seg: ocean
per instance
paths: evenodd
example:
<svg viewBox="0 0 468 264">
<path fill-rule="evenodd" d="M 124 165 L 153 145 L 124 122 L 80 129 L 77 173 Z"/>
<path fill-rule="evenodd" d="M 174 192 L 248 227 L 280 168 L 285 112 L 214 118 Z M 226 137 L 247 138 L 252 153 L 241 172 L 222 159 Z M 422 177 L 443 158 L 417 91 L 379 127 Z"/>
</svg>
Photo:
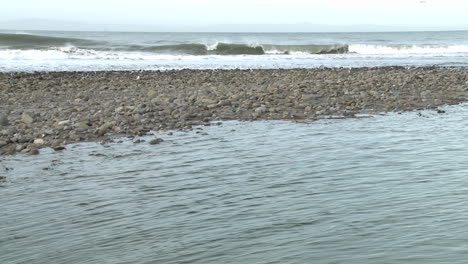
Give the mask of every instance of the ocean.
<svg viewBox="0 0 468 264">
<path fill-rule="evenodd" d="M 147 143 L 153 136 L 117 139 L 118 143 L 87 142 L 68 145 L 63 152 L 44 147 L 37 156 L 21 154 L 0 157 L 0 263 L 70 264 L 231 263 L 285 264 L 293 263 L 348 264 L 392 263 L 418 264 L 441 263 L 466 264 L 468 249 L 467 159 L 468 155 L 468 104 L 439 107 L 439 111 L 419 110 L 376 114 L 370 118 L 324 119 L 309 123 L 285 121 L 228 121 L 183 131 L 154 131 L 154 135 L 165 140 L 156 146 Z M 468 31 L 438 32 L 338 33 L 156 33 L 4 31 L 0 34 L 0 72 L 89 71 L 111 70 L 120 71 L 199 69 L 266 69 L 289 68 L 401 66 L 467 67 L 468 63 Z M 67 98 L 74 106 L 83 102 Z"/>
<path fill-rule="evenodd" d="M 160 70 L 183 69 L 245 69 L 341 67 L 407 66 L 466 66 L 468 62 L 468 31 L 414 32 L 358 33 L 148 33 L 102 32 L 3 31 L 0 35 L 0 71 L 6 72 L 19 71 L 86 71 L 109 70 Z"/>
</svg>

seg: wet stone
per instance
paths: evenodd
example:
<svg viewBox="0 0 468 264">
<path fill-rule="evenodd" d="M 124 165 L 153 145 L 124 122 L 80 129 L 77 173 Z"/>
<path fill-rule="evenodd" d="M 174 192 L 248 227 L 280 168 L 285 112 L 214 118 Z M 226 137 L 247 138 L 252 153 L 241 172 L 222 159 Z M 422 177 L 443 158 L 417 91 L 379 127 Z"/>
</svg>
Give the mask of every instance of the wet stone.
<svg viewBox="0 0 468 264">
<path fill-rule="evenodd" d="M 164 140 L 160 138 L 157 138 L 153 139 L 150 141 L 149 142 L 150 145 L 154 145 L 159 144 L 164 141 Z"/>
</svg>

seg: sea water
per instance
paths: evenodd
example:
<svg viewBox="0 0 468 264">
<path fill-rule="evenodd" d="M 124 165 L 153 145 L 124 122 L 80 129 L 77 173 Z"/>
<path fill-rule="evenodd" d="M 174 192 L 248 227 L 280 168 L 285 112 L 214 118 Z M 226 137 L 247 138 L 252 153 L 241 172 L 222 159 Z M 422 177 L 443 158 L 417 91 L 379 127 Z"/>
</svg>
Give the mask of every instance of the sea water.
<svg viewBox="0 0 468 264">
<path fill-rule="evenodd" d="M 467 149 L 468 104 L 442 108 L 446 112 L 418 111 L 357 119 L 322 120 L 308 124 L 277 121 L 240 122 L 230 121 L 217 126 L 199 127 L 192 131 L 154 132 L 165 141 L 158 145 L 150 145 L 146 142 L 137 144 L 128 138 L 119 143 L 83 143 L 67 146 L 67 151 L 59 152 L 44 148 L 38 156 L 19 155 L 0 157 L 0 256 L 2 264 L 39 263 L 132 263 L 331 263 L 361 264 L 366 263 L 465 263 L 468 255 L 468 216 Z"/>
<path fill-rule="evenodd" d="M 423 32 L 345 33 L 170 33 L 90 32 L 22 31 L 2 31 L 0 35 L 0 71 L 6 72 L 19 71 L 85 71 L 108 70 L 147 70 L 192 69 L 212 69 L 293 68 L 340 67 L 407 66 L 468 66 L 468 31 Z"/>
<path fill-rule="evenodd" d="M 148 141 L 138 144 L 130 139 L 116 139 L 119 143 L 84 143 L 69 145 L 62 153 L 43 148 L 38 156 L 17 155 L 0 157 L 0 264 L 36 263 L 132 263 L 347 263 L 465 263 L 468 255 L 468 207 L 467 203 L 468 105 L 443 107 L 444 113 L 418 111 L 357 119 L 322 120 L 308 124 L 281 121 L 225 122 L 220 126 L 200 127 L 192 131 L 154 132 L 165 141 L 157 145 L 149 145 Z M 305 33 L 158 33 L 7 31 L 0 34 L 0 72 L 62 71 L 269 68 L 360 67 L 387 66 L 447 66 L 466 67 L 468 60 L 468 32 Z"/>
</svg>

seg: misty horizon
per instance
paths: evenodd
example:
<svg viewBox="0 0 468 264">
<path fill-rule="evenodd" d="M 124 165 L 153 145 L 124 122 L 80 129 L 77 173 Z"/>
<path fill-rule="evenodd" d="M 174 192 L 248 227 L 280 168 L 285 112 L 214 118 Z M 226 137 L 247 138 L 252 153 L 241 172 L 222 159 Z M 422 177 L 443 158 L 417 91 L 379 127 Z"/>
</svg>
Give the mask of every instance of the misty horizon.
<svg viewBox="0 0 468 264">
<path fill-rule="evenodd" d="M 147 32 L 377 32 L 400 31 L 449 31 L 468 30 L 468 25 L 402 25 L 398 24 L 390 25 L 368 24 L 318 24 L 305 22 L 301 23 L 195 23 L 187 24 L 181 23 L 177 24 L 149 23 L 145 24 L 141 23 L 94 23 L 76 20 L 66 20 L 32 18 L 28 19 L 21 19 L 0 21 L 0 30 L 19 30 L 70 31 L 124 31 Z"/>
</svg>

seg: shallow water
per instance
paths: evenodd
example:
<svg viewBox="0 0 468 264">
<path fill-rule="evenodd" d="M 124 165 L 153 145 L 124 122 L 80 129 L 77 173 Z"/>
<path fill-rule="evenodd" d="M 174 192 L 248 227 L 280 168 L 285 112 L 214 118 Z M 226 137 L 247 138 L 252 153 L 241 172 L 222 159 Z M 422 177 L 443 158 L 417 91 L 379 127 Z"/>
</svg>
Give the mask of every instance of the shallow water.
<svg viewBox="0 0 468 264">
<path fill-rule="evenodd" d="M 158 145 L 134 144 L 129 140 L 119 144 L 102 145 L 91 143 L 73 145 L 63 152 L 43 150 L 40 156 L 16 156 L 0 157 L 0 173 L 7 177 L 0 181 L 0 254 L 2 264 L 19 263 L 363 263 L 465 263 L 468 252 L 468 203 L 468 162 L 468 140 L 466 136 L 468 105 L 445 107 L 446 114 L 426 111 L 399 114 L 393 113 L 366 119 L 323 120 L 310 124 L 283 122 L 225 122 L 220 126 L 205 127 L 189 132 L 175 132 L 173 136 L 157 133 L 166 140 Z"/>
</svg>

